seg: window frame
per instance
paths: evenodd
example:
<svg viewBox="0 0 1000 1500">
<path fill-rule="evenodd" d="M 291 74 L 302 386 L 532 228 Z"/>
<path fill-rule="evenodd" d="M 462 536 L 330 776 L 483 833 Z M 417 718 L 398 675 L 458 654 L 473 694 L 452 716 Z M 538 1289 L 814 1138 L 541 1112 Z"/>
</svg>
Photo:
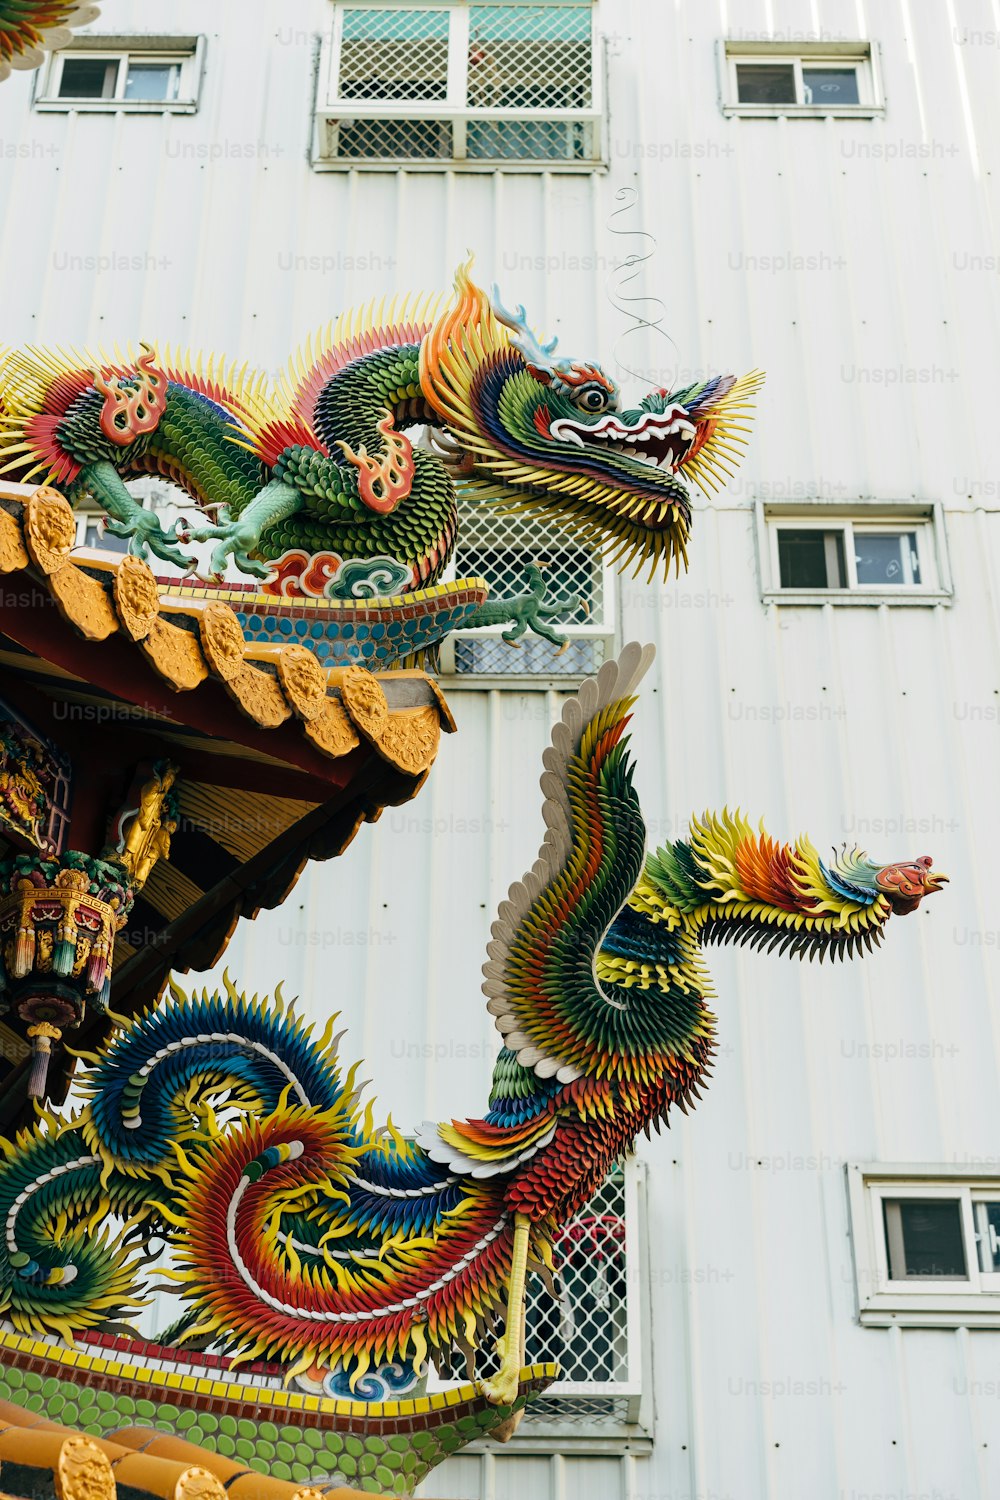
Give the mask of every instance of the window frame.
<svg viewBox="0 0 1000 1500">
<path fill-rule="evenodd" d="M 121 541 L 121 547 L 112 547 L 105 542 L 87 543 L 87 532 L 89 528 L 98 526 L 102 521 L 107 522 L 108 514 L 99 508 L 76 509 L 73 516 L 76 528 L 74 551 L 82 549 L 89 551 L 112 551 L 119 555 L 128 551 L 128 538 L 110 538 L 115 542 Z"/>
<path fill-rule="evenodd" d="M 607 169 L 605 90 L 606 51 L 604 38 L 597 33 L 593 0 L 577 0 L 591 10 L 591 101 L 588 107 L 533 107 L 468 106 L 468 60 L 471 8 L 461 0 L 405 0 L 405 4 L 393 5 L 392 0 L 338 0 L 334 7 L 332 28 L 322 36 L 317 74 L 311 163 L 314 169 L 324 171 L 403 169 L 416 172 L 456 169 L 492 173 L 498 170 L 536 173 L 547 170 L 585 174 Z M 337 93 L 345 11 L 390 9 L 413 11 L 442 11 L 448 14 L 447 98 L 440 100 L 408 100 L 376 101 L 342 97 Z M 424 158 L 393 155 L 365 157 L 338 157 L 324 145 L 330 126 L 359 119 L 437 123 L 451 126 L 451 155 Z M 470 157 L 465 154 L 469 123 L 504 123 L 564 123 L 568 128 L 579 124 L 589 131 L 593 149 L 586 157 Z M 535 0 L 539 4 L 559 8 L 550 0 Z"/>
<path fill-rule="evenodd" d="M 33 104 L 36 111 L 44 113 L 80 113 L 193 114 L 198 108 L 204 62 L 205 36 L 104 36 L 89 34 L 75 38 L 65 49 L 50 55 L 37 74 Z M 114 97 L 107 99 L 61 98 L 59 92 L 65 62 L 88 59 L 117 63 L 117 73 Z M 128 99 L 124 97 L 129 68 L 133 64 L 175 64 L 179 66 L 178 97 L 172 100 Z"/>
<path fill-rule="evenodd" d="M 947 556 L 943 508 L 939 503 L 919 505 L 903 502 L 860 502 L 832 505 L 821 502 L 771 502 L 756 500 L 755 512 L 762 599 L 765 604 L 874 606 L 883 604 L 925 606 L 952 603 L 953 594 Z M 778 540 L 779 530 L 843 530 L 847 586 L 841 589 L 787 588 L 781 586 Z M 858 584 L 853 536 L 855 532 L 914 532 L 922 581 L 918 584 Z"/>
<path fill-rule="evenodd" d="M 970 1165 L 851 1163 L 846 1168 L 850 1230 L 853 1254 L 857 1316 L 863 1327 L 1000 1327 L 1000 1272 L 980 1272 L 971 1202 L 985 1194 L 1000 1201 L 1000 1160 L 992 1166 Z M 959 1200 L 968 1276 L 960 1280 L 930 1277 L 895 1280 L 891 1278 L 884 1225 L 884 1201 L 909 1198 Z"/>
<path fill-rule="evenodd" d="M 719 43 L 720 102 L 724 115 L 766 118 L 874 118 L 884 115 L 885 109 L 878 47 L 861 39 L 855 42 L 794 43 L 761 41 L 751 42 L 727 39 Z M 796 102 L 781 104 L 740 102 L 736 66 L 748 63 L 760 65 L 768 63 L 793 64 Z M 857 73 L 859 104 L 805 104 L 804 99 L 803 68 L 825 67 L 842 69 L 853 65 Z"/>
<path fill-rule="evenodd" d="M 544 1392 L 544 1402 L 567 1401 L 567 1415 L 560 1415 L 557 1411 L 537 1413 L 531 1405 L 511 1442 L 511 1451 L 551 1453 L 553 1441 L 566 1453 L 594 1451 L 594 1446 L 627 1440 L 636 1452 L 647 1452 L 654 1432 L 652 1341 L 649 1314 L 651 1293 L 648 1230 L 648 1185 L 647 1162 L 631 1154 L 619 1163 L 623 1174 L 627 1293 L 625 1308 L 628 1370 L 625 1380 L 613 1382 L 577 1382 L 558 1379 Z M 584 1417 L 573 1411 L 573 1404 L 589 1399 L 613 1400 L 624 1405 L 625 1419 L 598 1413 Z M 463 1450 L 468 1455 L 494 1451 L 492 1440 L 482 1439 Z M 525 1355 L 529 1361 L 546 1355 L 529 1343 Z"/>
</svg>

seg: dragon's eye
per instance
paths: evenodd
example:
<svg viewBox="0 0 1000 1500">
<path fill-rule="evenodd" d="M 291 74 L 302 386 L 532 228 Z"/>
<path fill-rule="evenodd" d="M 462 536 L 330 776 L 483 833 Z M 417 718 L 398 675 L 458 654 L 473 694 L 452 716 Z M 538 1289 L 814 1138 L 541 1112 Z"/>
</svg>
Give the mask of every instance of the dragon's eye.
<svg viewBox="0 0 1000 1500">
<path fill-rule="evenodd" d="M 602 387 L 594 385 L 584 388 L 576 394 L 575 401 L 578 406 L 587 411 L 597 413 L 602 412 L 607 408 L 609 400 L 609 393 Z"/>
</svg>

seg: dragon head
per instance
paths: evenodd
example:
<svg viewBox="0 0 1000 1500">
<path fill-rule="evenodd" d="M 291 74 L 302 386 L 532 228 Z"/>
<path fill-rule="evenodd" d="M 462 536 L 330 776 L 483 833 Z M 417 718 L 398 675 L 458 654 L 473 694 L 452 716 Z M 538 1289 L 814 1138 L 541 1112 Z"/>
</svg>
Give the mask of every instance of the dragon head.
<svg viewBox="0 0 1000 1500">
<path fill-rule="evenodd" d="M 471 498 L 503 502 L 518 510 L 541 502 L 564 524 L 598 545 L 615 561 L 685 566 L 691 514 L 686 476 L 707 490 L 721 484 L 740 454 L 753 395 L 764 379 L 758 371 L 743 377 L 719 376 L 672 393 L 660 389 L 649 394 L 633 409 L 622 410 L 618 384 L 595 362 L 556 356 L 556 339 L 542 344 L 528 326 L 523 306 L 511 313 L 502 305 L 496 287 L 491 298 L 471 281 L 467 264 L 456 275 L 456 305 L 437 320 L 421 343 L 421 392 L 446 429 L 437 445 Z"/>
<path fill-rule="evenodd" d="M 932 857 L 881 865 L 856 848 L 841 847 L 825 862 L 807 837 L 786 845 L 757 830 L 739 813 L 725 812 L 693 820 L 688 839 L 660 849 L 649 861 L 639 892 L 645 891 L 652 911 L 665 904 L 673 908 L 702 943 L 735 941 L 815 957 L 847 957 L 858 948 L 880 943 L 889 917 L 913 912 L 925 897 L 938 891 L 948 878 L 933 868 Z"/>
</svg>

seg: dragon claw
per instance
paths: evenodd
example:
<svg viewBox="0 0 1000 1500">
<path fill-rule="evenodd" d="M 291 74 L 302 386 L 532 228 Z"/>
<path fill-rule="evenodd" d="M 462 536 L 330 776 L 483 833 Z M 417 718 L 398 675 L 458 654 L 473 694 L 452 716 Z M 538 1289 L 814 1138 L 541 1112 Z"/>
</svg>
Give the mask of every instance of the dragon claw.
<svg viewBox="0 0 1000 1500">
<path fill-rule="evenodd" d="M 495 1377 L 479 1382 L 479 1392 L 490 1405 L 499 1406 L 510 1406 L 516 1400 L 519 1389 L 518 1371 L 511 1376 L 506 1376 L 501 1372 Z"/>
<path fill-rule="evenodd" d="M 502 1336 L 496 1342 L 496 1351 L 501 1360 L 501 1365 L 495 1375 L 477 1382 L 479 1392 L 489 1404 L 496 1406 L 511 1406 L 516 1399 L 519 1391 L 520 1375 L 519 1362 L 507 1351 L 506 1337 Z"/>
<path fill-rule="evenodd" d="M 151 555 L 185 568 L 194 562 L 178 548 L 179 536 L 164 531 L 156 514 L 136 503 L 112 469 L 104 473 L 100 464 L 88 473 L 83 488 L 93 494 L 105 508 L 99 527 L 99 533 L 128 541 L 128 554 L 144 561 Z"/>
<path fill-rule="evenodd" d="M 517 647 L 527 631 L 546 639 L 559 648 L 558 654 L 562 654 L 570 645 L 569 639 L 553 628 L 553 622 L 561 622 L 586 606 L 586 601 L 580 597 L 572 598 L 559 598 L 548 604 L 544 603 L 546 590 L 541 568 L 532 562 L 525 569 L 529 587 L 524 594 L 490 601 L 463 622 L 462 630 L 507 624 L 510 628 L 501 632 L 502 639 L 509 645 Z"/>
<path fill-rule="evenodd" d="M 253 557 L 260 544 L 262 530 L 295 513 L 301 507 L 301 498 L 294 489 L 278 481 L 271 481 L 238 516 L 233 517 L 228 505 L 220 504 L 215 509 L 215 522 L 191 528 L 190 539 L 195 542 L 216 542 L 208 565 L 213 576 L 224 578 L 231 558 L 242 573 L 265 580 L 271 575 L 272 566 Z"/>
<path fill-rule="evenodd" d="M 147 512 L 142 512 L 140 516 L 125 522 L 110 520 L 105 521 L 105 531 L 122 538 L 129 538 L 129 554 L 145 561 L 151 555 L 186 569 L 195 561 L 180 550 L 175 543 L 179 539 L 164 532 L 157 518 Z"/>
<path fill-rule="evenodd" d="M 212 575 L 221 581 L 226 573 L 230 556 L 241 572 L 255 577 L 264 578 L 269 577 L 270 567 L 250 557 L 250 550 L 260 542 L 256 527 L 243 521 L 237 520 L 192 528 L 189 533 L 189 540 L 196 542 L 214 541 L 218 544 L 212 550 L 209 567 Z"/>
</svg>

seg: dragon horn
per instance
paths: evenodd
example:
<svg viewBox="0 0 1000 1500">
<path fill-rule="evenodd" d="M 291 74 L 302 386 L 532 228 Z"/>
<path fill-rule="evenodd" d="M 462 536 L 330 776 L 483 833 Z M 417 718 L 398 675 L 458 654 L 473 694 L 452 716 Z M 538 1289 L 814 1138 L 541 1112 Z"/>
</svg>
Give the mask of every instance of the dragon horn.
<svg viewBox="0 0 1000 1500">
<path fill-rule="evenodd" d="M 554 337 L 543 345 L 527 324 L 526 311 L 523 305 L 518 304 L 515 314 L 506 309 L 501 299 L 498 284 L 494 283 L 491 288 L 490 297 L 496 317 L 503 324 L 514 332 L 515 337 L 512 341 L 525 358 L 528 363 L 543 367 L 551 364 L 551 356 L 558 345 L 558 338 Z"/>
</svg>

